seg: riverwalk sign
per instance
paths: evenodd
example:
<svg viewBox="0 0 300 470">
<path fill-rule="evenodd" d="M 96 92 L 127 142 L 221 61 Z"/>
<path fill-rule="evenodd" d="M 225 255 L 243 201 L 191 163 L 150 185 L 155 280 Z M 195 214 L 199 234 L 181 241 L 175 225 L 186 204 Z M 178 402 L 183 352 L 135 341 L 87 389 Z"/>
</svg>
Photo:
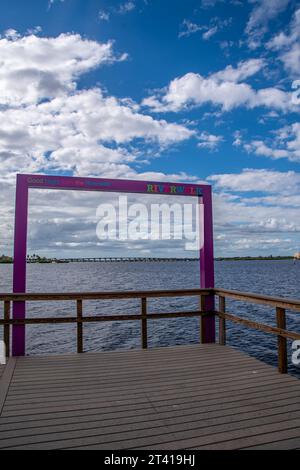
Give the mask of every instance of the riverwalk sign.
<svg viewBox="0 0 300 470">
<path fill-rule="evenodd" d="M 28 198 L 30 189 L 42 189 L 88 191 L 123 193 L 132 193 L 173 196 L 193 196 L 198 197 L 199 204 L 203 205 L 203 217 L 201 230 L 203 234 L 203 244 L 200 250 L 200 288 L 214 288 L 213 235 L 212 210 L 212 202 L 211 185 L 205 185 L 148 181 L 77 177 L 42 175 L 30 175 L 18 174 L 16 184 L 15 232 L 14 247 L 13 293 L 26 293 L 27 228 L 28 224 Z M 14 325 L 12 339 L 12 356 L 25 356 L 25 325 Z M 203 320 L 204 330 L 203 338 L 206 343 L 215 342 L 215 318 L 207 316 Z M 26 306 L 24 301 L 15 301 L 13 307 L 13 319 L 26 319 Z M 207 297 L 206 309 L 213 309 L 213 298 Z"/>
</svg>

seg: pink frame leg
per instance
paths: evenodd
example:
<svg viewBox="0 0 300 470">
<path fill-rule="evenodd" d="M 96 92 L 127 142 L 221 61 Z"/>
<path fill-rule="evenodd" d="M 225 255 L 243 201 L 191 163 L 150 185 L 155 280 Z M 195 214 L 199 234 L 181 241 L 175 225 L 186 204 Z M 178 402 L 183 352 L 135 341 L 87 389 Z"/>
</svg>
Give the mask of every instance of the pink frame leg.
<svg viewBox="0 0 300 470">
<path fill-rule="evenodd" d="M 14 254 L 13 290 L 14 293 L 26 293 L 26 268 L 27 246 L 27 228 L 28 206 L 28 187 L 25 178 L 21 175 L 17 175 L 16 198 L 15 221 Z M 25 326 L 21 325 L 14 325 L 12 335 L 12 356 L 25 356 Z M 13 319 L 24 319 L 26 315 L 26 311 L 25 302 L 14 302 L 13 307 Z"/>
<path fill-rule="evenodd" d="M 204 206 L 203 221 L 203 245 L 200 251 L 200 284 L 201 288 L 214 288 L 214 265 L 213 232 L 212 194 L 211 187 L 212 186 L 202 187 L 203 193 L 203 202 Z M 208 317 L 203 319 L 204 332 L 203 339 L 203 343 L 215 343 L 215 317 Z M 214 296 L 206 296 L 205 309 L 208 310 L 214 310 Z"/>
</svg>

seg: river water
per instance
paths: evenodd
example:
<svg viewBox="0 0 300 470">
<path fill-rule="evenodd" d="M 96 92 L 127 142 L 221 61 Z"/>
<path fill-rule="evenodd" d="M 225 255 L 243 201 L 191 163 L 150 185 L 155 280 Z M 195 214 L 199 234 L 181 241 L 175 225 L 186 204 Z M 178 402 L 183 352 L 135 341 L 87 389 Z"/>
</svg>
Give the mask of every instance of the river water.
<svg viewBox="0 0 300 470">
<path fill-rule="evenodd" d="M 55 292 L 141 290 L 195 288 L 199 287 L 199 266 L 197 261 L 188 262 L 180 261 L 164 262 L 79 263 L 59 264 L 28 264 L 28 292 Z M 249 292 L 300 299 L 300 262 L 275 261 L 219 261 L 215 262 L 216 286 Z M 140 348 L 140 321 L 131 322 L 112 322 L 84 325 L 84 351 L 93 351 Z M 76 325 L 33 325 L 27 327 L 27 354 L 48 354 L 71 353 L 76 351 Z M 199 339 L 199 319 L 180 319 L 166 319 L 149 322 L 148 329 L 149 347 L 197 343 Z M 251 329 L 228 323 L 228 344 L 238 348 L 272 365 L 276 365 L 277 357 L 277 341 L 276 337 Z M 140 312 L 139 300 L 84 301 L 84 315 L 108 314 L 132 314 Z M 227 301 L 227 310 L 238 315 L 271 325 L 275 325 L 275 312 L 273 308 L 232 301 Z M 27 316 L 74 316 L 76 307 L 74 301 L 69 302 L 28 303 Z M 198 301 L 194 298 L 149 299 L 148 308 L 150 313 L 169 311 L 198 309 Z M 12 265 L 0 265 L 0 292 L 11 292 L 12 280 Z M 288 329 L 300 332 L 300 314 L 287 312 Z M 296 367 L 291 364 L 291 342 L 289 342 L 289 371 L 300 377 L 300 367 Z"/>
</svg>

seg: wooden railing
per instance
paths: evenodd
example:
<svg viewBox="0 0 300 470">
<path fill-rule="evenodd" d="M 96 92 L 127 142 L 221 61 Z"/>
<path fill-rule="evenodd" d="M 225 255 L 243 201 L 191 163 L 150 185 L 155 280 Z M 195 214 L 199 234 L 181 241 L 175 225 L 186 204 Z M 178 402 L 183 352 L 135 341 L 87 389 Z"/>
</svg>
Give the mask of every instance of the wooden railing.
<svg viewBox="0 0 300 470">
<path fill-rule="evenodd" d="M 7 357 L 10 353 L 10 326 L 15 325 L 54 324 L 77 324 L 77 352 L 81 354 L 84 350 L 83 343 L 83 323 L 89 323 L 119 321 L 130 321 L 137 320 L 141 321 L 141 344 L 144 349 L 148 347 L 148 321 L 165 318 L 194 317 L 200 317 L 201 327 L 204 317 L 216 315 L 219 319 L 219 344 L 226 345 L 226 321 L 234 322 L 243 326 L 260 330 L 278 336 L 278 368 L 280 373 L 286 373 L 288 364 L 287 353 L 287 339 L 300 340 L 300 333 L 293 332 L 286 329 L 286 310 L 300 312 L 300 300 L 280 298 L 215 288 L 211 289 L 162 290 L 150 291 L 139 291 L 88 293 L 62 293 L 0 294 L 0 299 L 4 304 L 4 318 L 0 320 L 0 325 L 3 325 L 3 333 Z M 51 317 L 16 319 L 11 318 L 11 302 L 26 302 L 29 301 L 76 301 L 76 316 L 68 317 Z M 135 314 L 84 316 L 83 311 L 83 302 L 89 300 L 115 300 L 118 299 L 140 299 L 140 313 Z M 226 298 L 244 302 L 266 305 L 276 309 L 276 326 L 270 326 L 237 316 L 226 311 Z M 147 304 L 148 298 L 179 297 L 193 297 L 199 297 L 199 309 L 190 311 L 152 313 L 148 312 Z M 207 311 L 205 298 L 218 296 L 219 301 L 218 310 Z M 200 340 L 202 329 L 200 327 Z"/>
<path fill-rule="evenodd" d="M 216 288 L 213 293 L 219 297 L 219 309 L 217 313 L 219 320 L 219 343 L 226 346 L 226 320 L 251 328 L 257 329 L 270 334 L 278 336 L 278 369 L 280 373 L 287 373 L 288 364 L 287 351 L 287 339 L 300 340 L 300 334 L 295 332 L 288 331 L 286 328 L 286 310 L 300 312 L 300 300 L 289 299 L 236 291 Z M 276 320 L 277 326 L 274 327 L 236 316 L 225 311 L 226 298 L 244 302 L 248 302 L 272 307 L 276 309 Z"/>
</svg>

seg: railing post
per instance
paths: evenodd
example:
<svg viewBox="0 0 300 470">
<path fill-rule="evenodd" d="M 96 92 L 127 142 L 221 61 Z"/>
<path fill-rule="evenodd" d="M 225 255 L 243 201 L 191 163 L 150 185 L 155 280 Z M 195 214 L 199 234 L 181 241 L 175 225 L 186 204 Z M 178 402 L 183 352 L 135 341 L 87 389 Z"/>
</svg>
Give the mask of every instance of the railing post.
<svg viewBox="0 0 300 470">
<path fill-rule="evenodd" d="M 4 327 L 4 341 L 6 352 L 6 357 L 10 357 L 10 326 L 9 324 L 5 324 Z M 10 301 L 5 301 L 4 304 L 4 319 L 5 321 L 9 321 L 10 319 Z"/>
<path fill-rule="evenodd" d="M 83 353 L 83 325 L 82 321 L 83 309 L 83 304 L 82 300 L 77 300 L 77 351 L 79 354 Z"/>
<path fill-rule="evenodd" d="M 200 318 L 200 342 L 201 344 L 205 343 L 206 335 L 205 328 L 206 322 L 204 317 L 203 314 Z M 207 311 L 206 310 L 206 299 L 204 295 L 201 295 L 200 298 L 200 310 L 203 312 Z"/>
<path fill-rule="evenodd" d="M 219 344 L 224 346 L 225 344 L 226 346 L 226 322 L 225 318 L 219 317 Z M 225 297 L 221 296 L 219 296 L 219 312 L 221 313 L 225 313 Z"/>
<path fill-rule="evenodd" d="M 278 369 L 280 373 L 287 373 L 287 340 L 286 338 L 279 335 L 278 338 Z M 277 307 L 276 310 L 277 323 L 277 327 L 281 329 L 286 329 L 286 316 L 285 309 Z"/>
<path fill-rule="evenodd" d="M 142 330 L 142 347 L 143 349 L 147 349 L 148 345 L 147 332 L 147 298 L 142 298 L 141 300 L 141 304 Z"/>
</svg>

